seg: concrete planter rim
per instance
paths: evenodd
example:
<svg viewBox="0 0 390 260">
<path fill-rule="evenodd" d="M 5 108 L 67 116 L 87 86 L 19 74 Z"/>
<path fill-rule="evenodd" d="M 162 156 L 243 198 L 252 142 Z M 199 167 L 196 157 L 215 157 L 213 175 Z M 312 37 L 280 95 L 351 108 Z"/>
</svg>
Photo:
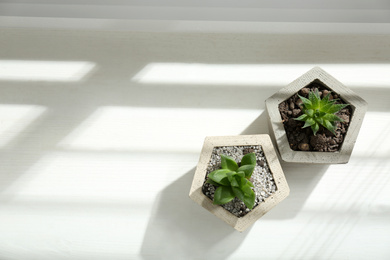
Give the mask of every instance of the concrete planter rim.
<svg viewBox="0 0 390 260">
<path fill-rule="evenodd" d="M 192 200 L 237 230 L 242 232 L 289 195 L 289 188 L 275 150 L 269 135 L 264 134 L 260 135 L 223 136 L 206 137 L 204 143 L 198 164 L 194 176 L 189 195 Z M 218 205 L 214 205 L 210 199 L 202 193 L 202 188 L 207 171 L 207 167 L 214 147 L 225 146 L 245 146 L 247 145 L 259 145 L 261 146 L 274 179 L 277 189 L 278 190 L 243 217 L 239 218 Z"/>
<path fill-rule="evenodd" d="M 272 137 L 275 141 L 282 160 L 286 162 L 328 164 L 347 163 L 349 160 L 368 106 L 367 102 L 350 89 L 319 67 L 315 67 L 285 87 L 277 92 L 266 100 L 266 108 Z M 281 102 L 287 99 L 304 87 L 317 80 L 333 91 L 341 95 L 342 99 L 352 107 L 353 113 L 346 135 L 340 150 L 336 152 L 322 152 L 300 151 L 295 151 L 290 148 L 287 137 L 279 111 L 278 106 Z"/>
</svg>

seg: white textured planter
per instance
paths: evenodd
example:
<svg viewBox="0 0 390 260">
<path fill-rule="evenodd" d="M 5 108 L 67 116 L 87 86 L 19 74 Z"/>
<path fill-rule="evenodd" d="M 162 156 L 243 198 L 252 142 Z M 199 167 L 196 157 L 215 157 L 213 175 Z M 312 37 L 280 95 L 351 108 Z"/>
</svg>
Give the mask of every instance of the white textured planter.
<svg viewBox="0 0 390 260">
<path fill-rule="evenodd" d="M 350 157 L 360 129 L 365 113 L 368 107 L 367 102 L 347 87 L 319 67 L 315 67 L 266 100 L 266 104 L 271 130 L 281 156 L 282 160 L 287 162 L 308 163 L 324 163 L 328 164 L 347 163 Z M 334 92 L 340 94 L 343 100 L 351 106 L 353 112 L 347 132 L 340 150 L 337 152 L 322 152 L 300 151 L 293 151 L 290 147 L 278 107 L 280 103 L 286 100 L 303 88 L 307 86 L 315 80 L 318 80 Z"/>
<path fill-rule="evenodd" d="M 287 197 L 289 193 L 289 188 L 274 148 L 269 135 L 246 135 L 241 136 L 232 136 L 206 137 L 194 177 L 189 196 L 193 200 L 198 204 L 206 209 L 239 231 L 242 232 L 277 204 Z M 204 195 L 202 191 L 202 187 L 204 183 L 207 169 L 214 147 L 229 146 L 245 146 L 248 145 L 259 145 L 261 146 L 267 161 L 268 165 L 276 184 L 276 192 L 266 199 L 243 217 L 237 217 L 219 205 L 214 205 L 211 199 Z"/>
</svg>

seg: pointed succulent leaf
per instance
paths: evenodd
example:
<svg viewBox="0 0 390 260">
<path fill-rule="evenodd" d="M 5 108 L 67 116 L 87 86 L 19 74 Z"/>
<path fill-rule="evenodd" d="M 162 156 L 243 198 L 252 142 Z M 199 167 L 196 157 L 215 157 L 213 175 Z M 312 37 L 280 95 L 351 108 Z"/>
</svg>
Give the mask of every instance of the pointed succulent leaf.
<svg viewBox="0 0 390 260">
<path fill-rule="evenodd" d="M 312 91 L 309 92 L 309 100 L 310 100 L 312 104 L 312 108 L 316 109 L 317 108 L 319 107 L 320 103 L 320 98 L 319 93 L 317 88 L 314 92 Z"/>
<path fill-rule="evenodd" d="M 237 178 L 240 188 L 244 187 L 247 183 L 248 180 L 244 177 L 240 177 L 238 180 Z"/>
<path fill-rule="evenodd" d="M 318 89 L 313 90 L 315 91 L 310 91 L 307 99 L 298 95 L 303 102 L 304 106 L 302 110 L 303 114 L 294 120 L 304 121 L 305 123 L 302 128 L 311 127 L 311 128 L 315 136 L 321 125 L 328 129 L 334 133 L 336 128 L 334 122 L 343 121 L 343 119 L 334 114 L 349 105 L 347 104 L 335 104 L 340 99 L 335 99 L 329 100 L 331 94 L 330 92 L 325 96 L 321 100 Z"/>
<path fill-rule="evenodd" d="M 312 102 L 308 99 L 299 95 L 298 95 L 299 97 L 302 101 L 306 109 L 308 109 L 312 108 Z"/>
<path fill-rule="evenodd" d="M 309 116 L 305 114 L 303 114 L 297 118 L 293 118 L 296 120 L 302 121 L 307 120 L 305 119 Z"/>
<path fill-rule="evenodd" d="M 248 186 L 245 186 L 244 189 L 240 188 L 233 187 L 232 189 L 237 198 L 244 202 L 244 203 L 249 209 L 253 209 L 254 204 L 255 200 L 255 194 L 253 190 Z"/>
<path fill-rule="evenodd" d="M 251 186 L 246 185 L 245 187 L 241 189 L 243 191 L 244 195 L 244 199 L 243 201 L 246 206 L 250 209 L 252 209 L 254 205 L 255 201 L 255 195 L 254 191 L 249 187 Z"/>
<path fill-rule="evenodd" d="M 242 184 L 243 179 L 245 179 L 245 175 L 241 175 L 237 174 L 236 176 L 235 174 L 235 178 L 239 186 L 243 185 Z"/>
<path fill-rule="evenodd" d="M 314 120 L 315 119 L 309 118 L 305 121 L 305 125 L 301 128 L 305 128 L 313 125 L 316 123 Z"/>
<path fill-rule="evenodd" d="M 240 167 L 239 167 L 238 171 L 240 171 L 244 172 L 246 178 L 250 178 L 254 170 L 255 166 L 256 165 L 244 165 Z"/>
<path fill-rule="evenodd" d="M 311 124 L 311 128 L 312 130 L 314 135 L 316 135 L 316 134 L 319 129 L 319 125 L 320 124 L 316 123 L 312 125 Z"/>
<path fill-rule="evenodd" d="M 314 108 L 315 95 L 313 91 L 310 91 L 308 95 L 308 98 L 311 102 Z"/>
<path fill-rule="evenodd" d="M 333 104 L 328 110 L 327 112 L 329 113 L 333 113 L 332 114 L 337 112 L 346 107 L 347 106 L 349 105 L 347 104 Z"/>
<path fill-rule="evenodd" d="M 235 195 L 231 187 L 223 186 L 221 186 L 217 188 L 214 194 L 214 204 L 221 205 L 221 204 L 225 204 L 229 202 L 235 198 Z"/>
<path fill-rule="evenodd" d="M 325 106 L 327 104 L 328 104 L 331 92 L 329 92 L 326 96 L 322 98 L 320 102 L 320 106 L 321 108 Z"/>
<path fill-rule="evenodd" d="M 333 114 L 327 114 L 322 117 L 324 118 L 322 119 L 327 120 L 331 122 L 334 121 L 338 121 L 343 122 L 344 120 L 337 116 Z"/>
<path fill-rule="evenodd" d="M 317 113 L 318 113 L 317 117 L 322 117 L 327 114 L 328 113 L 326 113 L 322 111 L 318 111 Z"/>
<path fill-rule="evenodd" d="M 230 170 L 226 169 L 220 169 L 212 172 L 208 175 L 209 179 L 210 179 L 215 182 L 221 185 L 229 185 L 229 181 L 228 178 L 227 173 L 231 172 Z"/>
<path fill-rule="evenodd" d="M 255 153 L 249 153 L 245 155 L 244 155 L 241 161 L 241 166 L 247 165 L 251 165 L 255 166 L 256 164 L 256 157 Z"/>
<path fill-rule="evenodd" d="M 240 186 L 237 180 L 239 178 L 241 178 L 237 175 L 235 175 L 230 182 L 230 185 L 233 187 L 239 187 Z"/>
<path fill-rule="evenodd" d="M 312 109 L 307 109 L 308 110 L 304 111 L 306 115 L 307 114 L 309 117 L 313 117 L 314 113 L 314 110 Z"/>
<path fill-rule="evenodd" d="M 238 171 L 237 174 L 239 177 L 244 178 L 245 178 L 245 172 L 243 171 Z"/>
<path fill-rule="evenodd" d="M 325 105 L 321 107 L 321 111 L 327 113 L 329 113 L 330 108 L 333 106 L 333 103 L 327 103 L 329 104 L 325 104 Z"/>
<path fill-rule="evenodd" d="M 332 123 L 327 120 L 324 120 L 324 124 L 323 125 L 330 131 L 334 134 L 335 134 L 335 127 Z"/>
<path fill-rule="evenodd" d="M 244 192 L 240 189 L 242 188 L 236 187 L 232 187 L 232 189 L 236 197 L 242 201 L 244 201 L 244 196 L 245 198 Z"/>
<path fill-rule="evenodd" d="M 207 183 L 209 183 L 215 186 L 220 186 L 220 184 L 216 182 L 209 178 L 208 178 L 206 182 Z"/>
<path fill-rule="evenodd" d="M 246 184 L 250 186 L 250 187 L 254 187 L 253 183 L 247 179 L 246 180 Z"/>
<path fill-rule="evenodd" d="M 253 190 L 251 194 L 244 197 L 244 204 L 251 210 L 253 209 L 255 202 L 255 192 L 254 194 Z"/>
<path fill-rule="evenodd" d="M 234 175 L 237 175 L 237 173 L 233 171 L 226 173 L 227 177 L 230 183 L 232 180 Z"/>
<path fill-rule="evenodd" d="M 224 169 L 229 169 L 231 171 L 236 171 L 238 168 L 238 166 L 236 162 L 232 157 L 221 154 L 221 168 Z"/>
<path fill-rule="evenodd" d="M 243 191 L 245 195 L 249 195 L 251 192 L 252 191 L 253 191 L 249 185 L 248 184 L 244 184 L 246 185 L 241 186 L 241 190 Z"/>
</svg>

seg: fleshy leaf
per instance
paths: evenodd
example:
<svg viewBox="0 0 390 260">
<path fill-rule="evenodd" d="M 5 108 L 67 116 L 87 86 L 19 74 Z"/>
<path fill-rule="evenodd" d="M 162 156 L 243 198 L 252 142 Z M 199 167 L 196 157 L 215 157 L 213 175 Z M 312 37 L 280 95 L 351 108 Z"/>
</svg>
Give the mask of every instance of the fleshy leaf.
<svg viewBox="0 0 390 260">
<path fill-rule="evenodd" d="M 244 191 L 243 189 L 234 187 L 232 188 L 234 193 L 237 198 L 244 202 L 244 203 L 249 209 L 253 209 L 253 208 L 255 201 L 255 194 L 253 190 L 248 186 L 245 186 Z"/>
<path fill-rule="evenodd" d="M 333 103 L 329 103 L 321 107 L 321 111 L 327 113 L 328 113 L 329 109 L 333 106 Z"/>
<path fill-rule="evenodd" d="M 249 195 L 251 192 L 252 191 L 253 191 L 249 185 L 248 184 L 244 184 L 246 185 L 241 186 L 241 190 L 243 191 L 245 195 Z"/>
<path fill-rule="evenodd" d="M 247 186 L 254 187 L 253 183 L 246 178 L 241 178 L 243 179 L 239 180 L 240 187 L 243 187 L 249 185 Z"/>
<path fill-rule="evenodd" d="M 320 98 L 319 93 L 317 88 L 314 92 L 310 91 L 309 94 L 309 100 L 310 100 L 312 104 L 312 108 L 315 109 L 317 109 L 319 106 L 320 102 Z"/>
<path fill-rule="evenodd" d="M 346 107 L 347 106 L 349 105 L 347 104 L 332 104 L 334 105 L 330 107 L 327 112 L 332 114 L 337 112 Z"/>
<path fill-rule="evenodd" d="M 250 186 L 250 187 L 254 187 L 253 183 L 251 181 L 247 180 L 246 184 Z"/>
<path fill-rule="evenodd" d="M 238 171 L 237 174 L 239 176 L 242 178 L 245 178 L 245 172 L 241 171 Z"/>
<path fill-rule="evenodd" d="M 340 121 L 340 122 L 344 121 L 344 120 L 337 116 L 333 114 L 327 114 L 323 116 L 324 121 L 325 120 L 332 121 Z"/>
<path fill-rule="evenodd" d="M 328 114 L 326 113 L 321 111 L 319 112 L 318 113 L 318 117 L 322 117 Z"/>
<path fill-rule="evenodd" d="M 239 182 L 238 184 L 237 178 L 241 178 L 237 175 L 235 177 L 234 176 L 230 182 L 230 185 L 233 187 L 239 187 Z"/>
<path fill-rule="evenodd" d="M 303 121 L 309 116 L 305 114 L 303 114 L 297 118 L 293 118 L 296 120 Z"/>
<path fill-rule="evenodd" d="M 303 102 L 305 106 L 302 110 L 303 114 L 294 120 L 304 121 L 305 123 L 302 128 L 311 127 L 311 128 L 315 136 L 319 128 L 320 124 L 334 133 L 335 133 L 336 127 L 334 122 L 340 121 L 342 123 L 343 119 L 334 114 L 349 105 L 347 104 L 335 104 L 340 99 L 335 99 L 329 100 L 330 96 L 330 92 L 325 96 L 321 100 L 318 89 L 313 90 L 309 92 L 308 100 L 298 95 Z"/>
<path fill-rule="evenodd" d="M 217 188 L 214 194 L 214 204 L 221 205 L 221 204 L 225 204 L 229 202 L 235 198 L 235 195 L 231 187 L 223 186 L 221 186 Z"/>
<path fill-rule="evenodd" d="M 308 109 L 312 108 L 312 102 L 308 99 L 299 95 L 298 95 L 299 97 L 302 101 L 306 109 Z"/>
<path fill-rule="evenodd" d="M 324 120 L 324 126 L 330 131 L 334 134 L 335 134 L 335 126 L 327 120 Z"/>
<path fill-rule="evenodd" d="M 315 123 L 314 119 L 310 118 L 306 120 L 305 123 L 305 125 L 301 128 L 306 128 L 306 127 L 314 125 Z"/>
<path fill-rule="evenodd" d="M 240 176 L 238 175 L 237 174 L 236 179 L 240 187 L 244 185 L 245 185 L 246 181 L 245 175 Z"/>
<path fill-rule="evenodd" d="M 232 189 L 236 197 L 242 201 L 244 201 L 244 196 L 245 198 L 244 192 L 238 187 L 232 187 Z"/>
<path fill-rule="evenodd" d="M 233 176 L 237 174 L 236 172 L 232 171 L 228 172 L 226 174 L 229 181 L 230 183 L 233 179 Z"/>
<path fill-rule="evenodd" d="M 305 111 L 305 115 L 306 113 L 309 117 L 313 117 L 314 111 L 313 109 L 309 109 Z"/>
<path fill-rule="evenodd" d="M 255 166 L 253 165 L 244 165 L 240 167 L 239 166 L 238 171 L 241 171 L 245 173 L 245 177 L 248 178 L 250 178 L 254 170 Z"/>
<path fill-rule="evenodd" d="M 208 178 L 206 182 L 207 183 L 209 183 L 215 186 L 220 186 L 220 184 L 216 182 L 209 178 Z"/>
<path fill-rule="evenodd" d="M 329 99 L 331 92 L 330 92 L 324 97 L 323 98 L 320 102 L 320 108 L 323 108 L 329 101 Z"/>
<path fill-rule="evenodd" d="M 245 155 L 244 155 L 241 161 L 241 166 L 247 165 L 251 165 L 255 166 L 256 164 L 256 157 L 255 153 L 249 153 Z"/>
<path fill-rule="evenodd" d="M 255 194 L 253 190 L 251 189 L 249 185 L 247 185 L 241 188 L 242 192 L 243 190 L 244 195 L 244 199 L 243 201 L 246 206 L 250 209 L 252 209 L 254 205 L 255 201 Z"/>
<path fill-rule="evenodd" d="M 324 125 L 324 119 L 322 118 L 316 118 L 316 122 L 322 125 Z"/>
<path fill-rule="evenodd" d="M 311 128 L 313 132 L 314 135 L 316 135 L 316 134 L 319 129 L 319 125 L 320 124 L 316 123 L 315 124 L 311 126 Z"/>
<path fill-rule="evenodd" d="M 208 175 L 209 179 L 210 179 L 215 182 L 221 185 L 230 185 L 228 178 L 227 173 L 231 172 L 230 170 L 226 169 L 219 169 L 212 172 Z"/>
<path fill-rule="evenodd" d="M 221 168 L 224 169 L 229 169 L 231 171 L 237 171 L 238 167 L 238 165 L 234 159 L 232 157 L 221 154 Z"/>
</svg>

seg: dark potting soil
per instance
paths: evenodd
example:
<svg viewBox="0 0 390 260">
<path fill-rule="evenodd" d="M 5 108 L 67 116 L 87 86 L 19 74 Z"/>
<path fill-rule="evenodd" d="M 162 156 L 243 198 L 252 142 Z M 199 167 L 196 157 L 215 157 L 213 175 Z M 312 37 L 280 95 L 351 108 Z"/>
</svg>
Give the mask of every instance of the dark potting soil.
<svg viewBox="0 0 390 260">
<path fill-rule="evenodd" d="M 352 107 L 348 106 L 335 114 L 343 119 L 343 122 L 336 122 L 336 133 L 335 135 L 321 125 L 320 128 L 316 135 L 314 135 L 310 127 L 302 129 L 304 122 L 295 120 L 293 120 L 303 114 L 300 106 L 302 102 L 298 96 L 298 94 L 304 97 L 308 98 L 309 91 L 313 91 L 318 88 L 321 98 L 331 92 L 330 99 L 338 99 L 337 104 L 348 104 L 343 101 L 339 94 L 332 92 L 319 81 L 314 81 L 286 100 L 279 104 L 279 110 L 284 126 L 291 149 L 297 151 L 310 151 L 331 152 L 335 152 L 340 150 L 349 126 L 350 120 L 352 116 Z"/>
</svg>

